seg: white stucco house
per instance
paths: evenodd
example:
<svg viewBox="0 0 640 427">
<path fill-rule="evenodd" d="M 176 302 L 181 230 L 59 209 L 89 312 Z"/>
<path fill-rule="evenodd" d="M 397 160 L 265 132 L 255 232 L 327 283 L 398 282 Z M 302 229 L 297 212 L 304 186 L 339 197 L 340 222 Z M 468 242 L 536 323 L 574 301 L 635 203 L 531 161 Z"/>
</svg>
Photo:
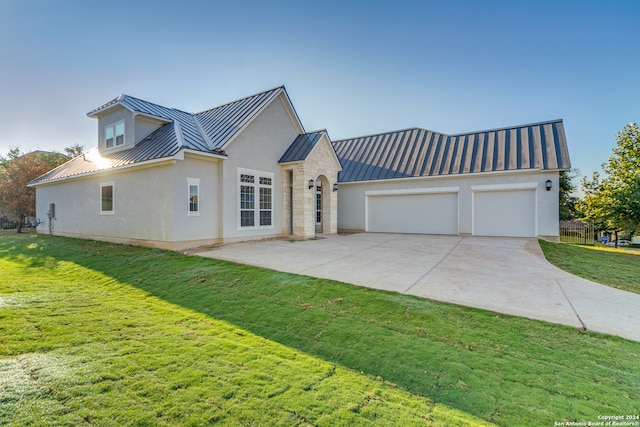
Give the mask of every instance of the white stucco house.
<svg viewBox="0 0 640 427">
<path fill-rule="evenodd" d="M 449 135 L 416 128 L 331 142 L 326 130 L 306 132 L 284 87 L 279 87 L 194 114 L 150 103 L 124 94 L 87 113 L 98 121 L 98 146 L 29 183 L 36 188 L 36 212 L 41 221 L 37 232 L 180 250 L 201 245 L 286 236 L 309 238 L 318 233 L 332 234 L 338 230 L 438 234 L 558 238 L 558 172 L 571 168 L 562 120 L 455 135 Z"/>
</svg>

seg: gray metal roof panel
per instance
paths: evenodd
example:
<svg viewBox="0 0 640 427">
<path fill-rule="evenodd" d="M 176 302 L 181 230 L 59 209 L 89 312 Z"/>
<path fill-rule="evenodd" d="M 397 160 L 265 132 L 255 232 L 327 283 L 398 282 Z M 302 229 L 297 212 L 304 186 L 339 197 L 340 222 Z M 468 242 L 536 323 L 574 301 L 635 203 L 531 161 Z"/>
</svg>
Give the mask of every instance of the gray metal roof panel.
<svg viewBox="0 0 640 427">
<path fill-rule="evenodd" d="M 292 144 L 288 148 L 279 160 L 278 163 L 285 163 L 305 160 L 321 138 L 326 132 L 323 130 L 307 133 L 298 135 Z"/>
<path fill-rule="evenodd" d="M 137 163 L 175 156 L 183 147 L 179 146 L 174 124 L 170 123 L 161 127 L 131 149 L 101 155 L 98 146 L 30 182 L 30 186 L 95 172 L 102 170 L 116 168 Z"/>
<path fill-rule="evenodd" d="M 283 86 L 276 88 L 219 106 L 196 114 L 192 114 L 172 108 L 166 107 L 123 94 L 89 112 L 88 116 L 94 116 L 116 105 L 121 105 L 132 111 L 164 120 L 168 123 L 162 126 L 142 141 L 136 141 L 136 145 L 129 149 L 111 153 L 100 154 L 97 147 L 34 180 L 30 184 L 35 185 L 116 167 L 174 156 L 180 150 L 184 148 L 211 154 L 220 154 L 218 150 L 227 143 L 280 93 L 287 94 Z"/>
<path fill-rule="evenodd" d="M 247 124 L 267 105 L 285 89 L 283 87 L 279 87 L 254 95 L 208 110 L 195 114 L 193 119 L 198 121 L 201 127 L 206 133 L 214 149 L 223 147 Z"/>
<path fill-rule="evenodd" d="M 570 162 L 562 120 L 550 121 L 483 131 L 448 135 L 422 129 L 407 129 L 362 137 L 352 138 L 333 142 L 334 148 L 343 167 L 340 177 L 340 182 L 351 182 L 398 178 L 428 176 L 441 176 L 470 173 L 532 169 L 551 170 L 565 170 L 570 168 Z"/>
</svg>

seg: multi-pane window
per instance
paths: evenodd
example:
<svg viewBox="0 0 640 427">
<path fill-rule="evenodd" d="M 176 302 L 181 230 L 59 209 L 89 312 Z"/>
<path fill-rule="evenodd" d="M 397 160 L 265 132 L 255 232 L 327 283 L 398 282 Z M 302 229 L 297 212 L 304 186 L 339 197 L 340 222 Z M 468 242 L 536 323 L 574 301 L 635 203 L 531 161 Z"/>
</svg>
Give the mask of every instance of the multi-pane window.
<svg viewBox="0 0 640 427">
<path fill-rule="evenodd" d="M 195 178 L 187 177 L 187 184 L 188 198 L 187 202 L 188 206 L 187 213 L 190 216 L 199 216 L 199 186 L 200 178 Z"/>
<path fill-rule="evenodd" d="M 196 185 L 189 185 L 189 212 L 193 213 L 198 212 L 198 186 Z"/>
<path fill-rule="evenodd" d="M 322 187 L 317 185 L 316 190 L 316 224 L 320 224 L 322 219 Z"/>
<path fill-rule="evenodd" d="M 194 213 L 198 212 L 198 186 L 196 185 L 189 185 L 189 211 L 190 213 Z"/>
<path fill-rule="evenodd" d="M 239 175 L 240 209 L 240 227 L 269 227 L 273 225 L 273 199 L 272 174 L 268 173 L 252 172 L 248 171 Z"/>
<path fill-rule="evenodd" d="M 114 187 L 112 183 L 102 184 L 100 188 L 101 196 L 101 214 L 112 214 L 114 211 L 113 195 L 114 195 L 113 189 Z"/>
<path fill-rule="evenodd" d="M 250 184 L 254 184 L 254 177 L 249 175 L 241 175 L 241 182 L 246 184 L 241 184 L 240 191 L 240 213 L 241 227 L 250 227 L 255 225 L 255 186 Z"/>
<path fill-rule="evenodd" d="M 272 179 L 265 177 L 260 177 L 259 183 L 260 185 L 260 226 L 268 226 L 272 225 Z"/>
<path fill-rule="evenodd" d="M 124 122 L 120 122 L 115 124 L 109 125 L 105 127 L 105 148 L 111 148 L 119 146 L 124 145 L 124 140 L 125 126 Z"/>
</svg>

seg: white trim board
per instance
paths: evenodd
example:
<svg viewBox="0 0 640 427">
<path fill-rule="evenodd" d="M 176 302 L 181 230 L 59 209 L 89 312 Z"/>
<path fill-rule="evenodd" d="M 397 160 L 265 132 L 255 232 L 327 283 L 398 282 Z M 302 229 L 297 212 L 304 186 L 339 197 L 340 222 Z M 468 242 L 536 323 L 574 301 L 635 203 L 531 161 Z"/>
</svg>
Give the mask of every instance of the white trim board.
<svg viewBox="0 0 640 427">
<path fill-rule="evenodd" d="M 470 189 L 474 192 L 479 191 L 498 191 L 521 190 L 536 190 L 540 185 L 536 182 L 530 182 L 528 183 L 499 184 L 485 185 L 472 185 Z"/>
<path fill-rule="evenodd" d="M 405 189 L 381 190 L 373 190 L 365 191 L 364 193 L 366 197 L 373 196 L 401 195 L 411 195 L 426 194 L 449 193 L 458 193 L 461 187 L 457 186 L 455 187 L 447 187 L 427 188 Z"/>
<path fill-rule="evenodd" d="M 378 179 L 374 180 L 348 181 L 342 181 L 338 183 L 341 185 L 352 185 L 376 183 L 382 183 L 410 181 L 424 181 L 442 179 L 457 179 L 467 177 L 474 177 L 496 175 L 517 175 L 550 172 L 554 172 L 557 170 L 550 170 L 544 171 L 537 169 L 508 170 L 498 171 L 479 172 L 445 175 L 423 176 Z"/>
</svg>

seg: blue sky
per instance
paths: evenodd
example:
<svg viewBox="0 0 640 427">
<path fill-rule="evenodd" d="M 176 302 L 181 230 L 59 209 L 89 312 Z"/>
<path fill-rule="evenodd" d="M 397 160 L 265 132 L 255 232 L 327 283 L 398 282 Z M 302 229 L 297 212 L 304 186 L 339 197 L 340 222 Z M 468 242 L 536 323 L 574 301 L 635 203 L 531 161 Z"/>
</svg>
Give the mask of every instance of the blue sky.
<svg viewBox="0 0 640 427">
<path fill-rule="evenodd" d="M 640 24 L 640 1 L 345 1 L 142 1 L 0 0 L 0 153 L 5 154 L 10 148 L 58 150 L 77 142 L 87 149 L 97 144 L 97 121 L 86 117 L 86 112 L 123 93 L 170 107 L 195 112 L 284 84 L 307 131 L 325 127 L 333 140 L 417 126 L 449 134 L 563 118 L 573 166 L 588 176 L 607 160 L 615 143 L 615 134 L 628 122 L 640 120 Z"/>
</svg>

